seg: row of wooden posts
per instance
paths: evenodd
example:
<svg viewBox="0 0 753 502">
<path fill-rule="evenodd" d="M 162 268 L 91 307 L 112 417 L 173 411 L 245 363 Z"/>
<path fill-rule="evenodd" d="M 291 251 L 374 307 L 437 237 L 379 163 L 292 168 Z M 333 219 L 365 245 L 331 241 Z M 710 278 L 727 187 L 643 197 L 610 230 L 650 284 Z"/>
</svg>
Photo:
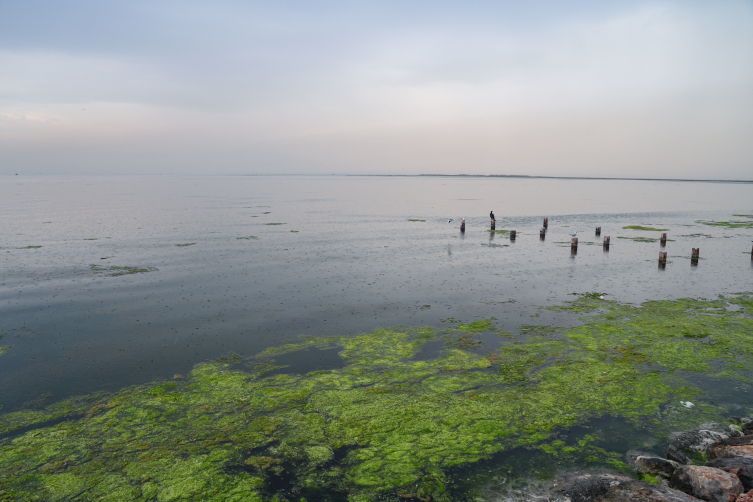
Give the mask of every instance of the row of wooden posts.
<svg viewBox="0 0 753 502">
<path fill-rule="evenodd" d="M 692 248 L 691 257 L 691 265 L 697 265 L 699 257 L 699 248 Z M 548 228 L 548 218 L 544 218 L 542 227 L 540 230 L 540 240 L 545 240 L 546 232 Z M 667 260 L 667 252 L 659 252 L 659 268 L 665 268 Z M 571 237 L 571 254 L 577 254 L 578 237 Z M 608 252 L 610 244 L 610 236 L 603 237 L 603 247 Z M 666 247 L 667 234 L 662 232 L 660 240 L 661 247 Z M 461 220 L 460 232 L 465 233 L 465 221 L 463 217 Z M 510 240 L 516 240 L 516 230 L 510 230 Z M 601 235 L 601 227 L 596 227 L 595 233 L 596 237 Z M 491 231 L 495 230 L 496 221 L 492 218 L 491 223 Z M 750 255 L 753 261 L 753 248 Z"/>
</svg>

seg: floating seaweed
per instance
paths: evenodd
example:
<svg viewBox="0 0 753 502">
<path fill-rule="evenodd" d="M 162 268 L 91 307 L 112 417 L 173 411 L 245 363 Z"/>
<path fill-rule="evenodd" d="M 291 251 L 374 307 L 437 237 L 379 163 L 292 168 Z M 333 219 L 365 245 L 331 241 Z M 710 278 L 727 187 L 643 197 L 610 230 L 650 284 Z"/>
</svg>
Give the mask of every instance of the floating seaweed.
<svg viewBox="0 0 753 502">
<path fill-rule="evenodd" d="M 743 221 L 739 220 L 729 221 L 712 221 L 698 220 L 695 222 L 703 225 L 720 227 L 729 228 L 753 228 L 753 221 Z"/>
<path fill-rule="evenodd" d="M 422 347 L 444 335 L 431 328 L 379 329 L 355 336 L 305 337 L 266 350 L 250 359 L 248 369 L 237 368 L 238 356 L 198 365 L 184 378 L 126 388 L 114 393 L 73 398 L 39 409 L 27 409 L 0 416 L 0 482 L 0 497 L 9 499 L 80 500 L 272 500 L 329 499 L 357 502 L 402 497 L 439 501 L 473 498 L 475 485 L 455 483 L 455 475 L 505 452 L 537 451 L 563 464 L 576 462 L 624 468 L 618 453 L 600 448 L 597 434 L 585 433 L 571 441 L 562 432 L 604 417 L 628 422 L 656 436 L 721 415 L 721 410 L 706 401 L 693 375 L 720 381 L 745 382 L 753 377 L 753 295 L 743 294 L 712 300 L 651 301 L 638 306 L 606 300 L 598 293 L 577 296 L 566 308 L 584 314 L 576 327 L 521 326 L 522 339 L 503 343 L 500 349 L 487 355 L 476 354 L 473 333 L 497 329 L 491 318 L 457 326 L 465 334 L 431 360 L 413 358 Z M 275 357 L 312 348 L 339 350 L 343 367 L 305 374 L 269 373 Z M 681 409 L 671 404 L 691 399 L 697 406 Z"/>
<path fill-rule="evenodd" d="M 623 229 L 639 230 L 648 231 L 666 231 L 669 229 L 660 228 L 656 228 L 644 226 L 634 225 L 630 225 L 632 226 L 624 226 Z"/>
<path fill-rule="evenodd" d="M 159 270 L 154 267 L 143 267 L 121 266 L 116 266 L 104 267 L 96 265 L 90 265 L 90 269 L 96 274 L 104 272 L 112 272 L 104 274 L 113 277 L 118 276 L 157 271 Z"/>
</svg>

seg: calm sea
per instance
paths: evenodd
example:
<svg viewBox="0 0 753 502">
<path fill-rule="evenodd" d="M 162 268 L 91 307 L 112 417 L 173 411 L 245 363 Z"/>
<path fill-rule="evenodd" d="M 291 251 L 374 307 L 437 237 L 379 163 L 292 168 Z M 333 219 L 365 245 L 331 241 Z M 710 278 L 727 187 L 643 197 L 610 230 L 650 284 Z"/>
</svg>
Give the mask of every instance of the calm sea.
<svg viewBox="0 0 753 502">
<path fill-rule="evenodd" d="M 512 329 L 540 311 L 540 323 L 559 323 L 558 314 L 535 307 L 563 303 L 570 293 L 600 292 L 625 302 L 684 297 L 713 297 L 719 294 L 753 290 L 750 230 L 702 225 L 698 220 L 729 220 L 753 212 L 753 184 L 727 183 L 427 177 L 260 176 L 212 177 L 143 176 L 41 177 L 0 177 L 0 344 L 8 349 L 0 358 L 0 404 L 5 414 L 42 395 L 51 402 L 72 395 L 119 388 L 187 372 L 197 363 L 232 353 L 248 355 L 300 335 L 355 335 L 382 326 L 413 325 L 441 326 L 441 319 L 451 317 L 467 321 L 494 316 L 503 329 Z M 658 232 L 622 229 L 629 224 L 669 229 L 669 262 L 663 271 L 656 266 L 660 244 L 619 237 L 658 237 Z M 498 229 L 515 229 L 518 239 L 489 232 L 489 212 L 494 210 Z M 325 358 L 321 361 L 291 361 L 308 371 L 336 363 Z M 700 248 L 700 263 L 693 267 L 689 259 L 692 247 Z M 578 254 L 571 254 L 570 234 L 578 232 Z M 543 242 L 538 234 L 545 216 L 550 227 Z M 611 236 L 609 252 L 602 250 L 601 238 Z M 466 219 L 466 233 L 459 233 L 459 218 Z"/>
</svg>

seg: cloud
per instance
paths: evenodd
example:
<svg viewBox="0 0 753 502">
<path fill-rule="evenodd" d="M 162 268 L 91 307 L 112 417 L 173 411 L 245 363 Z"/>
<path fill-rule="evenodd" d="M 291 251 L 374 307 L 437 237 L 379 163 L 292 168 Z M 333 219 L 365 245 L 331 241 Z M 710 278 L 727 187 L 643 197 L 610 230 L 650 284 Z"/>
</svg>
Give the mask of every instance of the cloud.
<svg viewBox="0 0 753 502">
<path fill-rule="evenodd" d="M 753 71 L 753 9 L 748 2 L 728 1 L 712 3 L 574 3 L 567 8 L 552 2 L 543 10 L 517 3 L 471 3 L 461 8 L 451 3 L 321 3 L 138 3 L 117 6 L 95 3 L 56 4 L 37 17 L 33 7 L 0 7 L 0 11 L 0 103 L 0 143 L 5 144 L 2 171 L 16 170 L 20 166 L 48 173 L 56 169 L 86 172 L 148 172 L 168 166 L 188 172 L 379 172 L 412 173 L 419 171 L 624 176 L 670 169 L 666 176 L 702 177 L 712 167 L 720 177 L 744 177 L 750 152 Z"/>
</svg>

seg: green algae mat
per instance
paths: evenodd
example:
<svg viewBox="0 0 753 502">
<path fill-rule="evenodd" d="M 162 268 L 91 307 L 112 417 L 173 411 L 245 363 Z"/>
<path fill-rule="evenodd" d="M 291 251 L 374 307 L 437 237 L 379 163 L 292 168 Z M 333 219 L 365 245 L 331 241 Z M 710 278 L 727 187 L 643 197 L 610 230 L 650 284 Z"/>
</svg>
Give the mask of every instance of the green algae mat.
<svg viewBox="0 0 753 502">
<path fill-rule="evenodd" d="M 588 294 L 551 309 L 581 316 L 575 327 L 522 325 L 517 333 L 499 332 L 491 318 L 436 331 L 431 328 L 383 329 L 351 337 L 308 338 L 268 350 L 246 361 L 235 356 L 196 366 L 189 376 L 127 388 L 115 393 L 72 398 L 44 408 L 0 415 L 0 500 L 215 500 L 219 501 L 390 500 L 458 500 L 473 497 L 473 468 L 493 458 L 527 450 L 568 461 L 624 468 L 619 454 L 597 446 L 588 434 L 568 442 L 564 431 L 597 419 L 621 421 L 659 437 L 726 412 L 699 388 L 696 376 L 726 385 L 750 381 L 753 358 L 753 295 L 741 294 L 714 299 L 649 302 L 637 306 L 608 301 L 600 294 Z M 278 357 L 308 350 L 335 350 L 343 362 L 341 368 L 304 374 L 292 373 L 274 362 Z M 483 333 L 500 339 L 499 348 L 491 351 L 473 338 Z M 461 471 L 470 483 L 458 484 L 452 474 Z M 691 409 L 680 406 L 679 401 L 696 403 Z"/>
</svg>

